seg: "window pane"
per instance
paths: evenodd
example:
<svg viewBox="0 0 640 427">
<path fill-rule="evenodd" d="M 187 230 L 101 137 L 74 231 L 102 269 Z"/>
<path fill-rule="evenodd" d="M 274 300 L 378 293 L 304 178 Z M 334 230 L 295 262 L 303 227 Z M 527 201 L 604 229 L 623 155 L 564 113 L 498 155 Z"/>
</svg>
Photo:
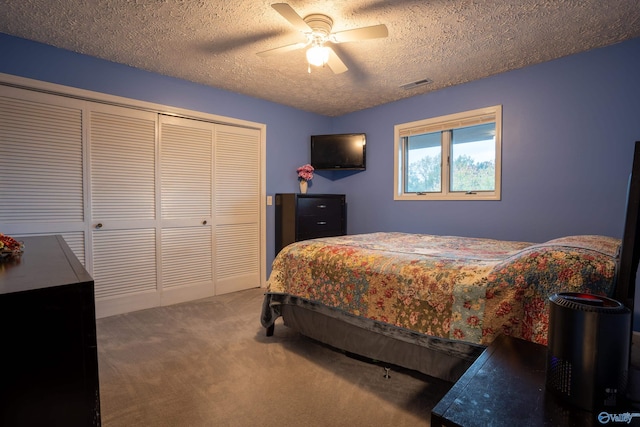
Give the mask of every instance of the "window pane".
<svg viewBox="0 0 640 427">
<path fill-rule="evenodd" d="M 495 122 L 452 130 L 451 161 L 451 191 L 465 192 L 490 191 L 495 191 L 495 160 L 496 155 L 495 134 Z"/>
<path fill-rule="evenodd" d="M 432 133 L 410 136 L 405 138 L 406 148 L 406 167 L 405 192 L 409 193 L 424 192 L 441 192 L 441 159 L 442 155 L 441 142 L 441 132 Z"/>
<path fill-rule="evenodd" d="M 393 176 L 394 200 L 501 200 L 501 149 L 502 105 L 488 107 L 394 125 L 394 172 Z"/>
</svg>

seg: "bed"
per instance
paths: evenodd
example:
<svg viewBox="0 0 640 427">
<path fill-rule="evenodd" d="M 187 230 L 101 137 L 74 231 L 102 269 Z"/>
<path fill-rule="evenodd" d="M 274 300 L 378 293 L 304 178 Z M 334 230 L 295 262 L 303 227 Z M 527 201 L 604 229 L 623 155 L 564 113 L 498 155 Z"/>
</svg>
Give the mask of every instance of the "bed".
<svg viewBox="0 0 640 427">
<path fill-rule="evenodd" d="M 636 154 L 629 189 L 624 239 L 592 235 L 568 236 L 540 243 L 402 233 L 375 233 L 324 238 L 296 242 L 284 248 L 274 260 L 262 307 L 261 322 L 269 335 L 273 335 L 276 319 L 282 317 L 284 324 L 307 336 L 342 350 L 379 361 L 397 365 L 450 381 L 456 381 L 488 344 L 502 333 L 546 345 L 548 326 L 548 297 L 557 292 L 587 292 L 617 298 L 627 305 L 632 305 L 638 259 L 635 247 L 640 188 L 638 151 L 640 143 L 636 143 Z"/>
</svg>

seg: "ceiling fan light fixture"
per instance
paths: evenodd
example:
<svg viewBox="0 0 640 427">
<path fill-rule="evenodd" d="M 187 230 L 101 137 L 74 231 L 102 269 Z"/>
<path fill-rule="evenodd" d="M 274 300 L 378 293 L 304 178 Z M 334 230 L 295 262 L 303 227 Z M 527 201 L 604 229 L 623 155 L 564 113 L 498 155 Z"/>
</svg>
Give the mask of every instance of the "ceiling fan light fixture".
<svg viewBox="0 0 640 427">
<path fill-rule="evenodd" d="M 324 46 L 315 45 L 307 50 L 306 55 L 308 63 L 315 66 L 324 66 L 328 62 L 329 56 L 329 49 Z"/>
<path fill-rule="evenodd" d="M 288 3 L 273 3 L 272 8 L 305 36 L 307 42 L 288 45 L 256 53 L 262 57 L 287 52 L 308 47 L 306 54 L 308 65 L 307 71 L 311 74 L 311 66 L 322 67 L 326 66 L 335 74 L 340 74 L 346 72 L 348 68 L 336 52 L 330 47 L 325 47 L 325 42 L 334 44 L 388 37 L 388 28 L 383 24 L 333 32 L 333 20 L 328 15 L 316 13 L 301 17 Z"/>
</svg>

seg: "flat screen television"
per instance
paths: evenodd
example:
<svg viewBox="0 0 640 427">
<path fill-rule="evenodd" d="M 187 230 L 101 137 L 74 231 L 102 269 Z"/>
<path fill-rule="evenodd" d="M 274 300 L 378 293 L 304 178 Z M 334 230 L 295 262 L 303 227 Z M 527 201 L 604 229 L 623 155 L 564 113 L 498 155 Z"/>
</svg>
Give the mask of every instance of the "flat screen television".
<svg viewBox="0 0 640 427">
<path fill-rule="evenodd" d="M 363 133 L 352 133 L 350 134 L 311 135 L 311 165 L 318 170 L 366 170 L 366 135 Z"/>
</svg>

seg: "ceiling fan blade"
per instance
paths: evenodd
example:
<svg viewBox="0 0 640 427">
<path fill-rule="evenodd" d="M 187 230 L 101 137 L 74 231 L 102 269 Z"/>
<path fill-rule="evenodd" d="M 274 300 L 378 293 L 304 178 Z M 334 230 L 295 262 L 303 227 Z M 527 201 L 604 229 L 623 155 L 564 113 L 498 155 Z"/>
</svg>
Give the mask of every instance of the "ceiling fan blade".
<svg viewBox="0 0 640 427">
<path fill-rule="evenodd" d="M 267 51 L 258 52 L 257 55 L 261 57 L 265 57 L 279 54 L 299 49 L 306 47 L 310 43 L 306 42 L 302 42 L 294 44 L 287 45 L 272 49 L 266 50 Z"/>
<path fill-rule="evenodd" d="M 334 50 L 329 47 L 325 47 L 329 50 L 329 56 L 327 64 L 334 74 L 340 74 L 345 72 L 349 69 L 347 67 L 335 52 Z"/>
<path fill-rule="evenodd" d="M 196 44 L 196 47 L 202 51 L 209 54 L 223 54 L 263 40 L 264 39 L 274 37 L 280 35 L 282 31 L 272 30 L 248 35 L 242 35 L 224 38 L 225 37 L 216 37 L 215 40 L 205 42 Z"/>
<path fill-rule="evenodd" d="M 271 5 L 276 11 L 288 21 L 297 29 L 302 32 L 308 32 L 313 31 L 304 20 L 297 13 L 293 8 L 286 3 L 276 3 Z"/>
<path fill-rule="evenodd" d="M 330 38 L 334 43 L 339 43 L 371 39 L 387 37 L 388 35 L 388 28 L 383 24 L 337 32 L 332 34 Z"/>
</svg>

